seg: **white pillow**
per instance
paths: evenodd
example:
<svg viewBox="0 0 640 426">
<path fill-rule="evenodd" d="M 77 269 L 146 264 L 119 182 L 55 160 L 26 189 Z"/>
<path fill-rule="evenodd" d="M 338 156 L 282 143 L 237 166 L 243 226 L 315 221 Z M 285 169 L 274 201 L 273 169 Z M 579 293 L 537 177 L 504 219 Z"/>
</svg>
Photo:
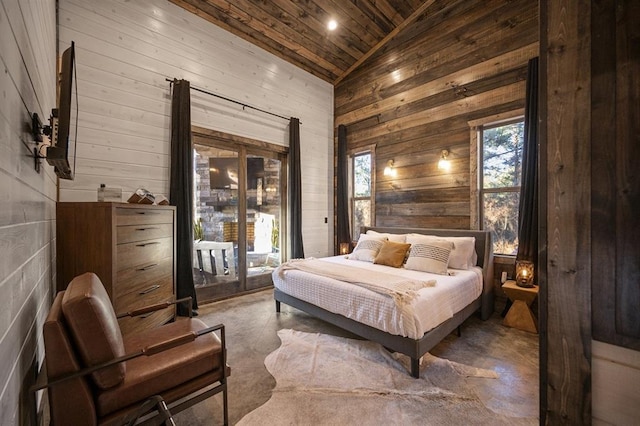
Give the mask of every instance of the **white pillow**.
<svg viewBox="0 0 640 426">
<path fill-rule="evenodd" d="M 373 230 L 367 230 L 367 235 L 382 237 L 386 237 L 389 241 L 401 243 L 405 243 L 406 241 L 406 234 L 381 233 Z"/>
<path fill-rule="evenodd" d="M 388 241 L 386 237 L 368 235 L 364 234 L 360 234 L 358 242 L 353 252 L 347 257 L 352 260 L 360 260 L 362 261 L 373 262 L 383 244 L 384 241 Z"/>
<path fill-rule="evenodd" d="M 405 268 L 415 270 L 433 273 L 443 275 L 447 275 L 447 269 L 451 252 L 453 249 L 453 243 L 447 241 L 434 239 L 430 241 L 409 236 L 408 234 L 407 241 L 411 246 L 409 256 L 405 264 Z"/>
<path fill-rule="evenodd" d="M 409 234 L 416 239 L 415 241 L 429 242 L 435 240 L 442 240 L 450 242 L 454 244 L 449 260 L 448 268 L 459 269 L 467 270 L 476 265 L 477 261 L 477 254 L 475 250 L 475 237 L 455 237 L 413 234 Z"/>
</svg>

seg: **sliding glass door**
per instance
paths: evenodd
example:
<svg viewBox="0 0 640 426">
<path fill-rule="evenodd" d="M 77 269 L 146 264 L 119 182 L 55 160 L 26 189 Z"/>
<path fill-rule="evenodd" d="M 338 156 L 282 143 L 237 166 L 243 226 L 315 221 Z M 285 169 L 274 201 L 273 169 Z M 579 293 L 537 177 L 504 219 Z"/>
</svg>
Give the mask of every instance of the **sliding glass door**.
<svg viewBox="0 0 640 426">
<path fill-rule="evenodd" d="M 271 273 L 280 263 L 280 237 L 282 202 L 281 195 L 281 174 L 282 168 L 281 161 L 275 156 L 271 156 L 247 153 L 247 213 L 246 217 L 247 229 L 247 245 L 246 250 L 247 266 L 247 285 L 249 289 L 256 288 L 271 284 Z"/>
<path fill-rule="evenodd" d="M 214 300 L 271 285 L 271 271 L 280 264 L 281 236 L 282 223 L 285 200 L 283 196 L 283 155 L 243 145 L 215 141 L 204 144 L 194 143 L 194 234 L 193 273 L 199 301 Z"/>
</svg>

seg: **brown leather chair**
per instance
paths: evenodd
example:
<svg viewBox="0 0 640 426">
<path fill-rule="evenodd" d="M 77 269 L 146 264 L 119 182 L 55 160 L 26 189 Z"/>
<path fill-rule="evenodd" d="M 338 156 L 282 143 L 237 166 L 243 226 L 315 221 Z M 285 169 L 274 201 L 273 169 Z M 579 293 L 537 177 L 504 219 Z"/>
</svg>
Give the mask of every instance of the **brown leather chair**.
<svg viewBox="0 0 640 426">
<path fill-rule="evenodd" d="M 66 290 L 57 294 L 44 325 L 45 361 L 48 383 L 40 387 L 47 387 L 52 425 L 120 425 L 136 419 L 153 424 L 165 421 L 172 414 L 180 411 L 222 391 L 224 425 L 228 424 L 227 387 L 226 379 L 229 374 L 225 356 L 224 325 L 208 327 L 198 319 L 184 318 L 138 334 L 122 336 L 109 298 L 101 282 L 95 274 L 88 273 L 74 278 Z M 220 338 L 214 333 L 216 329 L 220 334 Z M 170 412 L 164 411 L 167 404 Z"/>
</svg>

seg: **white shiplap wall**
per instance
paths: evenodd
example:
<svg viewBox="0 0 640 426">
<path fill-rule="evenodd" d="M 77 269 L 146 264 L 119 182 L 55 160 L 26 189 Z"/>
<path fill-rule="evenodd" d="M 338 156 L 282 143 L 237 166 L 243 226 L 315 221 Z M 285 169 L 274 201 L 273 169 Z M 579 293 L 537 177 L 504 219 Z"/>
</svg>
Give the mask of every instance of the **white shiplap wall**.
<svg viewBox="0 0 640 426">
<path fill-rule="evenodd" d="M 192 85 L 280 115 L 299 117 L 302 122 L 301 131 L 303 198 L 303 235 L 306 256 L 321 256 L 330 254 L 332 233 L 333 86 L 164 0 L 92 0 L 61 0 L 59 20 L 60 51 L 75 41 L 76 49 L 79 103 L 79 124 L 75 181 L 61 181 L 60 201 L 94 201 L 99 183 L 122 188 L 124 199 L 139 186 L 154 192 L 168 195 L 170 136 L 170 92 L 167 77 L 188 79 Z M 288 146 L 288 121 L 250 110 L 192 90 L 192 123 L 196 125 L 281 145 Z"/>
<path fill-rule="evenodd" d="M 51 167 L 43 165 L 41 173 L 34 171 L 34 160 L 28 155 L 34 147 L 29 129 L 31 113 L 36 112 L 45 122 L 56 102 L 56 31 L 55 0 L 24 1 L 20 0 L 0 0 L 0 58 L 2 69 L 0 73 L 0 425 L 28 424 L 24 413 L 29 413 L 23 390 L 33 378 L 35 368 L 43 359 L 42 324 L 50 305 L 52 291 L 55 280 L 55 217 L 56 179 Z"/>
</svg>

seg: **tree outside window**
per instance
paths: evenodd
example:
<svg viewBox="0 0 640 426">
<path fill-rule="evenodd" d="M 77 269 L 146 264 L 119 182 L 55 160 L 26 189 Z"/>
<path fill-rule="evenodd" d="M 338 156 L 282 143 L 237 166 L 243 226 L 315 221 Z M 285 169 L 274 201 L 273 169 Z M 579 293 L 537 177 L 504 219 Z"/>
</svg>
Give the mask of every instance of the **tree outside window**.
<svg viewBox="0 0 640 426">
<path fill-rule="evenodd" d="M 359 239 L 360 229 L 363 226 L 371 226 L 372 210 L 372 154 L 369 152 L 357 154 L 352 156 L 352 176 L 353 178 L 351 187 L 352 213 L 351 218 L 354 240 Z"/>
<path fill-rule="evenodd" d="M 481 155 L 480 159 L 482 172 L 480 178 L 480 222 L 483 229 L 491 230 L 493 238 L 493 250 L 495 254 L 516 255 L 518 246 L 518 214 L 521 177 L 524 126 L 523 119 L 514 122 L 483 126 L 480 130 Z"/>
</svg>

